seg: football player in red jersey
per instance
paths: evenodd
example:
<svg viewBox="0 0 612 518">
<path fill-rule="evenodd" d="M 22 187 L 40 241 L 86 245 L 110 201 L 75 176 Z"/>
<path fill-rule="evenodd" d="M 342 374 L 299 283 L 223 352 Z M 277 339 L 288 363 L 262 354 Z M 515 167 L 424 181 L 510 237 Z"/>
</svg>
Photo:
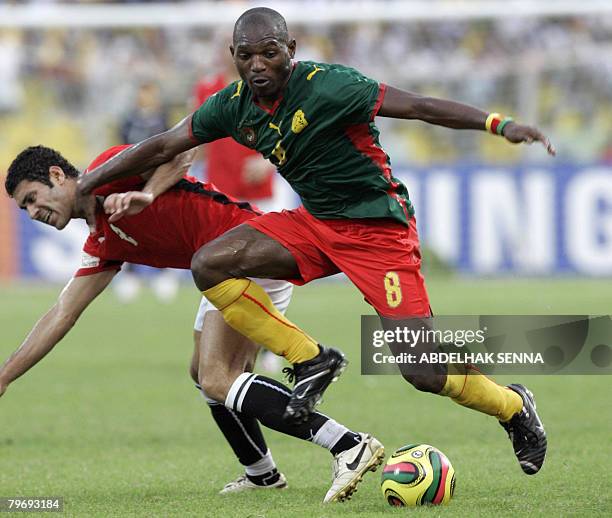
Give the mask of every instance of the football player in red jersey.
<svg viewBox="0 0 612 518">
<path fill-rule="evenodd" d="M 189 166 L 191 152 L 157 168 L 155 172 L 112 183 L 95 190 L 89 201 L 89 212 L 95 214 L 95 219 L 89 221 L 90 233 L 83 248 L 83 260 L 81 266 L 61 293 L 56 303 L 35 325 L 22 344 L 0 369 L 0 396 L 9 385 L 44 357 L 74 325 L 83 311 L 109 284 L 124 261 L 152 266 L 189 269 L 192 256 L 200 247 L 232 228 L 257 216 L 260 212 L 249 205 L 227 196 L 209 184 L 202 184 L 184 174 Z M 352 492 L 364 473 L 375 468 L 383 461 L 384 447 L 369 434 L 355 433 L 326 415 L 315 413 L 302 425 L 289 424 L 282 417 L 291 393 L 290 389 L 277 381 L 251 372 L 258 346 L 226 324 L 221 314 L 213 306 L 204 304 L 196 322 L 196 331 L 201 331 L 201 342 L 195 349 L 191 365 L 191 375 L 208 402 L 214 418 L 245 469 L 245 474 L 223 487 L 223 493 L 262 488 L 286 488 L 286 478 L 278 471 L 259 428 L 258 422 L 274 430 L 326 447 L 334 456 L 334 464 L 341 460 L 355 467 L 335 480 L 324 501 L 341 500 Z M 6 191 L 31 218 L 62 230 L 72 218 L 84 218 L 84 213 L 76 208 L 76 184 L 80 172 L 55 150 L 41 146 L 25 149 L 10 165 L 5 184 Z M 291 284 L 277 280 L 259 281 L 282 313 L 286 309 L 291 293 Z M 115 210 L 123 204 L 123 192 L 142 188 L 145 200 L 141 207 L 125 212 Z M 115 156 L 127 146 L 115 146 L 93 161 L 88 170 Z M 239 392 L 232 390 L 238 380 L 248 388 Z"/>
</svg>

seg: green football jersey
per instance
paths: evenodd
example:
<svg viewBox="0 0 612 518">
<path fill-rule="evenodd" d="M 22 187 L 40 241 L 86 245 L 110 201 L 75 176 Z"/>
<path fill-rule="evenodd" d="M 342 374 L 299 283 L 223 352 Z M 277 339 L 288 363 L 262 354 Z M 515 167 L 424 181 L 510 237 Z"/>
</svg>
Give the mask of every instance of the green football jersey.
<svg viewBox="0 0 612 518">
<path fill-rule="evenodd" d="M 257 150 L 277 167 L 278 171 L 299 195 L 305 208 L 314 216 L 321 219 L 356 218 L 393 218 L 406 224 L 413 212 L 406 187 L 392 176 L 389 158 L 379 143 L 379 132 L 373 120 L 382 102 L 385 86 L 346 66 L 305 61 L 296 63 L 282 96 L 270 110 L 258 105 L 247 85 L 242 81 L 234 82 L 205 101 L 192 117 L 192 131 L 195 138 L 204 143 L 229 136 L 244 145 Z"/>
</svg>

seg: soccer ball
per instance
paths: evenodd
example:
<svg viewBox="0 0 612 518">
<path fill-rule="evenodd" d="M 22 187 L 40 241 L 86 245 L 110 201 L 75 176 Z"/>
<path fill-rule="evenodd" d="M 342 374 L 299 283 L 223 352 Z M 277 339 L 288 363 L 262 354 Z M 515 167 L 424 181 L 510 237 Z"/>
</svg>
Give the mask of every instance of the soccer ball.
<svg viewBox="0 0 612 518">
<path fill-rule="evenodd" d="M 381 488 L 385 500 L 392 506 L 418 506 L 428 504 L 448 504 L 454 492 L 455 482 L 455 472 L 448 458 L 436 448 L 426 444 L 412 444 L 403 447 L 394 452 L 388 460 L 383 470 Z"/>
</svg>

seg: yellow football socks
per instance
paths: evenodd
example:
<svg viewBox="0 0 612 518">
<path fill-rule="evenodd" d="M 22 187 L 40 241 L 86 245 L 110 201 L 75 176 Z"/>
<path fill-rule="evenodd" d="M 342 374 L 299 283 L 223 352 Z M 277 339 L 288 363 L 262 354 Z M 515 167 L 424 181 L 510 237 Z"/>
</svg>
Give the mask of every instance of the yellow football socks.
<svg viewBox="0 0 612 518">
<path fill-rule="evenodd" d="M 319 348 L 316 341 L 314 340 L 277 310 L 266 292 L 256 283 L 248 279 L 239 279 L 233 278 L 224 281 L 201 293 L 221 312 L 226 322 L 233 328 L 256 343 L 260 344 L 276 354 L 283 356 L 291 363 L 300 363 L 311 359 L 319 354 Z"/>
<path fill-rule="evenodd" d="M 517 413 L 521 411 L 523 405 L 523 401 L 520 395 L 512 390 L 497 384 L 474 368 L 470 366 L 459 366 L 453 365 L 449 369 L 445 386 L 439 394 L 449 397 L 458 404 L 496 417 L 501 421 L 508 421 Z M 460 373 L 455 375 L 450 373 L 453 368 Z"/>
</svg>

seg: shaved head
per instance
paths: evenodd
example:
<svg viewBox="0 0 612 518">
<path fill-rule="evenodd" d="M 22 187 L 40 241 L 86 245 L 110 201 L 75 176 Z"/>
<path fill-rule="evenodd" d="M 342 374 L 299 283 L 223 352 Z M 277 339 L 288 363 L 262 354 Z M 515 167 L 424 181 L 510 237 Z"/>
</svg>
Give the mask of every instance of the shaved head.
<svg viewBox="0 0 612 518">
<path fill-rule="evenodd" d="M 233 35 L 233 42 L 229 49 L 233 58 L 237 70 L 241 78 L 253 93 L 254 99 L 266 106 L 273 106 L 287 84 L 293 68 L 292 61 L 294 57 L 296 48 L 296 41 L 289 38 L 286 22 L 282 15 L 273 9 L 262 7 L 257 7 L 244 12 L 235 23 Z"/>
<path fill-rule="evenodd" d="M 275 10 L 264 7 L 257 7 L 245 11 L 238 19 L 235 24 L 233 34 L 233 41 L 235 45 L 242 37 L 254 32 L 259 33 L 269 31 L 278 40 L 285 43 L 289 42 L 289 36 L 286 22 L 283 16 Z"/>
</svg>

